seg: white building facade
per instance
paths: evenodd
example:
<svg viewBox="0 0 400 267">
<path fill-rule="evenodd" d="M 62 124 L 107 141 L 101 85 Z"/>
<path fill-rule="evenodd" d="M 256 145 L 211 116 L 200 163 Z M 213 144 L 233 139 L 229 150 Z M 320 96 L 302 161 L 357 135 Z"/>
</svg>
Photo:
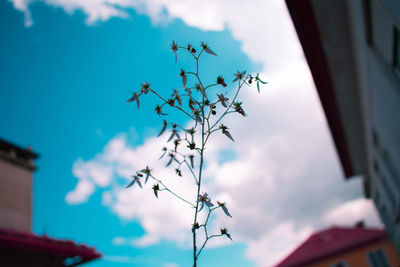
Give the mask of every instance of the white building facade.
<svg viewBox="0 0 400 267">
<path fill-rule="evenodd" d="M 318 91 L 346 178 L 359 175 L 363 176 L 365 196 L 373 199 L 376 207 L 399 254 L 400 251 L 400 0 L 286 0 L 287 5 L 300 40 Z"/>
</svg>

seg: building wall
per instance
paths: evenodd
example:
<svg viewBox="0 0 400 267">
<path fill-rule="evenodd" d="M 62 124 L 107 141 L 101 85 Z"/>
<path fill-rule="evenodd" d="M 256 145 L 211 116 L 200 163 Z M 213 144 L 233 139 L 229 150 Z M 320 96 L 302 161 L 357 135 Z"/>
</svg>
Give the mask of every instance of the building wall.
<svg viewBox="0 0 400 267">
<path fill-rule="evenodd" d="M 359 81 L 354 78 L 357 74 L 357 66 L 353 60 L 354 54 L 352 48 L 350 50 L 353 34 L 349 26 L 350 19 L 346 13 L 346 4 L 350 1 L 342 0 L 311 0 L 315 18 L 317 22 L 319 37 L 323 45 L 323 50 L 333 89 L 336 101 L 338 114 L 341 119 L 341 124 L 343 128 L 343 135 L 351 163 L 351 168 L 354 174 L 366 173 L 366 158 L 365 135 L 360 133 L 364 127 L 363 113 L 360 111 L 362 103 Z"/>
<path fill-rule="evenodd" d="M 305 1 L 305 9 L 302 9 L 301 4 L 294 4 L 295 0 L 290 0 L 296 21 L 303 24 L 298 30 L 308 60 L 339 152 L 346 176 L 363 176 L 365 197 L 372 198 L 389 235 L 400 256 L 400 0 L 313 0 Z M 310 21 L 305 20 L 305 12 L 309 12 L 308 4 L 311 4 L 312 14 L 309 18 L 314 19 L 319 34 L 315 35 L 314 20 Z M 324 57 L 319 61 L 312 56 L 320 56 L 319 45 L 322 45 Z M 324 71 L 315 71 L 322 66 L 329 74 Z"/>
<path fill-rule="evenodd" d="M 394 248 L 390 241 L 386 240 L 382 241 L 379 241 L 349 252 L 337 255 L 326 259 L 311 265 L 306 265 L 309 267 L 330 267 L 334 264 L 339 262 L 345 260 L 349 267 L 357 267 L 364 266 L 366 267 L 371 266 L 368 259 L 368 253 L 375 250 L 380 249 L 383 251 L 390 265 L 391 266 L 396 267 L 400 265 L 400 262 L 398 258 Z"/>
<path fill-rule="evenodd" d="M 349 24 L 351 31 L 353 57 L 356 64 L 357 78 L 360 90 L 360 97 L 362 101 L 362 111 L 365 129 L 361 129 L 365 139 L 365 145 L 367 169 L 364 176 L 367 194 L 373 198 L 376 207 L 399 253 L 400 251 L 400 225 L 398 220 L 400 208 L 400 76 L 395 73 L 395 57 L 396 53 L 395 31 L 400 29 L 399 21 L 400 1 L 388 0 L 383 1 L 377 0 L 356 0 L 352 1 L 346 1 Z"/>
<path fill-rule="evenodd" d="M 0 227 L 5 228 L 9 228 L 22 231 L 31 231 L 32 219 L 32 180 L 33 178 L 32 171 L 28 169 L 0 158 L 0 187 L 1 191 L 0 196 Z"/>
</svg>

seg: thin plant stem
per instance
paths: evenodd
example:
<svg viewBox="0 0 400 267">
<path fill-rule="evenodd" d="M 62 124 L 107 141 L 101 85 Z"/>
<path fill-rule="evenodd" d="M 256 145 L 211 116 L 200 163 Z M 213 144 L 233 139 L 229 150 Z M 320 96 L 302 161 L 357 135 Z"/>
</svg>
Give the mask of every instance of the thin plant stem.
<svg viewBox="0 0 400 267">
<path fill-rule="evenodd" d="M 196 184 L 198 184 L 198 180 L 195 173 L 194 172 L 192 168 L 189 163 L 188 163 L 186 159 L 184 161 L 186 164 L 188 168 L 192 174 L 193 178 L 194 177 Z"/>
<path fill-rule="evenodd" d="M 185 114 L 190 117 L 190 118 L 195 120 L 195 118 L 191 115 L 188 113 L 183 109 L 178 106 L 171 106 L 170 104 L 170 106 L 179 110 Z M 162 100 L 163 100 L 165 104 L 168 104 L 168 101 L 165 99 L 152 89 L 148 89 L 157 96 Z"/>
<path fill-rule="evenodd" d="M 241 102 L 237 108 L 235 102 L 241 89 L 245 84 L 249 86 L 253 78 L 258 82 L 265 83 L 258 78 L 258 74 L 254 77 L 250 74 L 244 77 L 243 73 L 234 74 L 239 78 L 236 91 L 230 103 L 226 100 L 220 99 L 214 102 L 210 102 L 206 94 L 206 90 L 210 88 L 222 84 L 225 88 L 226 84 L 220 82 L 221 76 L 217 77 L 217 82 L 204 87 L 199 74 L 199 60 L 204 51 L 209 54 L 216 55 L 205 43 L 201 43 L 202 48 L 196 57 L 196 50 L 189 44 L 187 47 L 179 46 L 173 41 L 171 47 L 176 57 L 178 50 L 184 50 L 192 56 L 196 64 L 195 71 L 181 71 L 184 92 L 181 91 L 182 86 L 174 90 L 170 98 L 165 98 L 152 89 L 147 82 L 142 85 L 142 89 L 137 92 L 127 102 L 136 101 L 139 109 L 139 98 L 142 94 L 146 94 L 150 91 L 164 102 L 157 106 L 156 111 L 159 115 L 168 115 L 161 112 L 164 106 L 169 106 L 178 110 L 183 113 L 191 119 L 194 125 L 191 129 L 186 129 L 178 124 L 164 122 L 163 128 L 159 135 L 163 134 L 168 126 L 173 128 L 172 133 L 167 142 L 171 141 L 175 136 L 174 143 L 174 149 L 163 148 L 163 153 L 160 159 L 167 153 L 171 158 L 167 164 L 167 168 L 171 163 L 177 164 L 176 173 L 181 176 L 182 165 L 186 165 L 194 179 L 197 188 L 196 198 L 194 203 L 187 200 L 177 194 L 169 188 L 159 179 L 150 174 L 151 170 L 147 167 L 141 171 L 139 171 L 132 182 L 127 187 L 132 186 L 137 179 L 141 188 L 141 184 L 138 179 L 145 174 L 158 183 L 152 187 L 157 197 L 157 191 L 167 191 L 176 198 L 188 204 L 195 209 L 194 213 L 192 230 L 193 244 L 193 267 L 197 267 L 198 258 L 210 239 L 226 235 L 231 238 L 226 229 L 222 227 L 221 234 L 209 235 L 208 228 L 211 214 L 215 210 L 222 207 L 226 215 L 230 217 L 224 203 L 213 206 L 206 193 L 200 196 L 205 160 L 205 151 L 206 145 L 211 135 L 217 131 L 221 131 L 227 135 L 231 139 L 229 132 L 224 132 L 228 128 L 225 126 L 216 127 L 227 114 L 238 112 L 245 114 L 239 110 Z M 198 220 L 200 212 L 205 204 L 208 208 L 208 213 L 203 223 L 199 224 Z M 187 75 L 193 75 L 198 82 L 194 87 L 186 87 L 187 79 Z M 225 109 L 222 114 L 214 119 L 215 109 L 220 102 Z M 176 150 L 186 144 L 190 150 L 194 150 L 198 153 L 182 153 Z M 198 234 L 203 236 L 203 231 L 198 232 L 201 227 L 203 228 L 205 240 L 201 243 L 197 244 Z M 193 133 L 201 127 L 201 145 L 195 143 L 200 143 L 198 136 Z M 198 165 L 198 171 L 194 169 L 193 156 L 196 154 L 196 169 Z M 201 99 L 196 91 L 195 98 L 192 94 L 192 90 L 200 91 Z M 189 107 L 183 105 L 183 100 L 188 100 Z M 184 131 L 184 139 L 179 136 L 179 131 Z M 198 163 L 197 157 L 201 157 Z M 196 246 L 201 244 L 200 249 Z M 179 101 L 176 106 L 175 101 Z M 245 80 L 250 79 L 249 83 Z M 189 164 L 188 157 L 191 161 Z M 191 138 L 187 136 L 190 134 Z"/>
<path fill-rule="evenodd" d="M 198 253 L 197 256 L 198 257 L 204 248 L 208 241 L 212 238 L 221 236 L 224 234 L 215 234 L 217 235 L 212 235 L 207 238 L 206 239 L 203 244 Z"/>
<path fill-rule="evenodd" d="M 163 186 L 164 188 L 159 190 L 159 191 L 163 191 L 165 190 L 167 191 L 179 199 L 185 202 L 194 208 L 195 206 L 194 204 L 187 200 L 181 197 L 168 188 L 162 181 L 156 178 L 152 175 L 150 174 L 149 176 Z"/>
</svg>

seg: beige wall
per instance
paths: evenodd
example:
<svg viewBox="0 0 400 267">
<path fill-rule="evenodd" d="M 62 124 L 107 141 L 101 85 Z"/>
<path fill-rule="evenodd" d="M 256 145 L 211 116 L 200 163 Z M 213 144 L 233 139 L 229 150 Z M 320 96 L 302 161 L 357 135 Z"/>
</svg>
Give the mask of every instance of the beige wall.
<svg viewBox="0 0 400 267">
<path fill-rule="evenodd" d="M 32 171 L 7 161 L 0 159 L 0 227 L 5 228 L 9 228 L 22 231 L 31 231 L 32 219 Z"/>
<path fill-rule="evenodd" d="M 368 256 L 367 258 L 368 253 L 375 250 L 380 249 L 384 252 L 389 262 L 391 267 L 396 267 L 400 265 L 400 262 L 392 244 L 387 240 L 379 241 L 353 251 L 345 253 L 326 259 L 314 264 L 308 266 L 311 267 L 329 267 L 333 264 L 338 262 L 344 260 L 346 261 L 349 267 L 355 267 L 364 266 L 366 267 L 371 266 L 368 261 Z"/>
</svg>

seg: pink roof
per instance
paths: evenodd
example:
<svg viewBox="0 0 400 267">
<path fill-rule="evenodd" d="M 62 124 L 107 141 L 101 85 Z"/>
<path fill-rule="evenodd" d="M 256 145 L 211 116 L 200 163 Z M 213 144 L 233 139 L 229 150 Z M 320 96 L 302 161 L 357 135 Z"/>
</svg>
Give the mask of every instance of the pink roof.
<svg viewBox="0 0 400 267">
<path fill-rule="evenodd" d="M 32 252 L 40 254 L 41 253 L 52 254 L 67 258 L 79 256 L 82 259 L 75 265 L 101 257 L 101 254 L 95 250 L 95 249 L 82 244 L 78 245 L 73 240 L 63 240 L 51 238 L 45 235 L 41 236 L 31 233 L 5 229 L 0 229 L 0 248 L 3 247 L 12 248 L 19 251 L 23 251 Z"/>
<path fill-rule="evenodd" d="M 289 267 L 302 266 L 313 263 L 325 258 L 337 255 L 382 239 L 386 238 L 386 232 L 381 229 L 368 229 L 361 227 L 350 228 L 342 227 L 331 227 L 331 228 L 312 234 L 308 239 L 276 266 L 277 267 Z"/>
</svg>

